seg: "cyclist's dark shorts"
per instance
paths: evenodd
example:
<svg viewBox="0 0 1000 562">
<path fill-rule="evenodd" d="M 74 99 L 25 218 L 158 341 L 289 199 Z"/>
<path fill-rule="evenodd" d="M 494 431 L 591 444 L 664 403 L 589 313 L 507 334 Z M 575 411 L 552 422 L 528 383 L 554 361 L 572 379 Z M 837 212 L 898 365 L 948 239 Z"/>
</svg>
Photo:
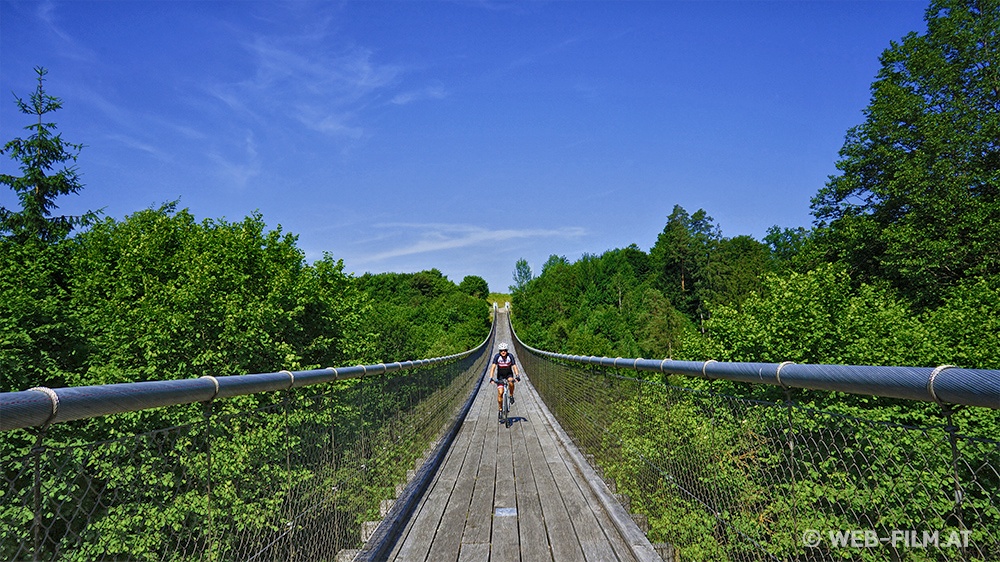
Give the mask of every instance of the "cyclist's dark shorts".
<svg viewBox="0 0 1000 562">
<path fill-rule="evenodd" d="M 507 383 L 507 379 L 515 378 L 514 377 L 513 373 L 506 374 L 498 373 L 496 378 L 498 382 L 495 384 L 501 385 Z"/>
</svg>

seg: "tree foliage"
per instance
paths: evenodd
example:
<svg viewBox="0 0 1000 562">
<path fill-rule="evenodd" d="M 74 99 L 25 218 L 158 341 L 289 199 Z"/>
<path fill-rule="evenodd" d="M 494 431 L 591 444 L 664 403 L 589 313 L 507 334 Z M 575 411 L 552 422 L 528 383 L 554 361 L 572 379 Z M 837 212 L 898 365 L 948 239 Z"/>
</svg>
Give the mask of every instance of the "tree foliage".
<svg viewBox="0 0 1000 562">
<path fill-rule="evenodd" d="M 664 228 L 650 252 L 650 259 L 657 276 L 657 286 L 675 307 L 687 314 L 694 315 L 704 311 L 703 304 L 706 296 L 703 291 L 703 282 L 712 256 L 721 238 L 721 231 L 702 208 L 692 215 L 679 205 L 675 205 Z"/>
<path fill-rule="evenodd" d="M 482 342 L 488 336 L 490 307 L 485 299 L 488 288 L 484 279 L 468 275 L 460 285 L 453 284 L 437 268 L 410 274 L 401 273 L 365 274 L 357 279 L 358 285 L 372 300 L 373 331 L 377 334 L 374 343 L 379 361 L 394 361 L 446 355 L 470 349 Z"/>
<path fill-rule="evenodd" d="M 907 296 L 926 306 L 940 302 L 940 288 L 953 286 L 967 278 L 1000 274 L 1000 156 L 1000 4 L 995 0 L 933 0 L 926 13 L 927 33 L 910 33 L 883 53 L 864 123 L 849 130 L 837 166 L 840 171 L 813 199 L 812 210 L 818 222 L 821 246 L 828 258 L 848 263 L 857 282 L 887 279 Z"/>
<path fill-rule="evenodd" d="M 690 323 L 655 286 L 657 278 L 650 256 L 634 245 L 625 248 L 608 251 L 601 255 L 585 255 L 574 264 L 562 257 L 551 255 L 539 276 L 513 295 L 514 320 L 520 336 L 542 348 L 589 355 L 669 355 L 678 348 L 682 332 Z"/>
<path fill-rule="evenodd" d="M 517 261 L 513 275 L 514 284 L 509 287 L 510 293 L 515 293 L 525 288 L 532 279 L 533 275 L 527 260 L 522 258 Z"/>
<path fill-rule="evenodd" d="M 238 374 L 334 365 L 371 355 L 362 342 L 369 338 L 362 320 L 370 304 L 343 273 L 341 264 L 328 256 L 308 267 L 292 236 L 277 230 L 268 232 L 259 213 L 235 224 L 219 220 L 196 221 L 187 210 L 176 212 L 171 204 L 158 209 L 141 211 L 120 222 L 107 218 L 76 239 L 71 274 L 73 293 L 72 304 L 91 349 L 88 375 L 77 384 L 188 377 L 194 374 Z"/>
<path fill-rule="evenodd" d="M 478 298 L 486 299 L 490 293 L 488 284 L 484 278 L 478 276 L 470 275 L 464 277 L 462 281 L 459 285 L 459 289 L 469 295 Z"/>
<path fill-rule="evenodd" d="M 66 272 L 68 268 L 69 256 L 67 245 L 57 244 L 39 247 L 17 243 L 10 240 L 0 240 L 0 392 L 23 390 L 37 385 L 62 386 L 82 369 L 89 346 L 82 333 L 77 319 L 68 306 L 71 294 Z"/>
</svg>

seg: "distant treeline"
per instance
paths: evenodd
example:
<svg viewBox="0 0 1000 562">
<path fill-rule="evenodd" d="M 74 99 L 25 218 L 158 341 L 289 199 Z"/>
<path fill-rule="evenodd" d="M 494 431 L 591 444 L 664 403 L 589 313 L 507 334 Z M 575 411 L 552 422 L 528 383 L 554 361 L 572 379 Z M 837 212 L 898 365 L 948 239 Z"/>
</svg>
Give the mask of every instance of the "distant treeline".
<svg viewBox="0 0 1000 562">
<path fill-rule="evenodd" d="M 744 235 L 727 239 L 702 209 L 692 215 L 677 206 L 654 246 L 647 253 L 635 245 L 582 257 L 574 263 L 553 254 L 543 266 L 541 272 L 513 291 L 514 326 L 522 340 L 539 348 L 572 354 L 698 360 L 753 361 L 932 366 L 952 364 L 970 368 L 1000 369 L 1000 274 L 969 274 L 931 288 L 897 279 L 862 273 L 846 261 L 826 259 L 829 254 L 848 253 L 830 245 L 838 224 L 809 231 L 773 228 L 762 243 Z"/>
</svg>

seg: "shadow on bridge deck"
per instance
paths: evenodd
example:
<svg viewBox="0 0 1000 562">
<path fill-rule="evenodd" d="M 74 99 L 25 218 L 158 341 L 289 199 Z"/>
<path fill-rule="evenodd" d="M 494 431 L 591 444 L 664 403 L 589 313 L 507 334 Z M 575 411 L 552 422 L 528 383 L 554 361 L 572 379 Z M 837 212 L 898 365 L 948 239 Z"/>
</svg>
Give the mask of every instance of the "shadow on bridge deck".
<svg viewBox="0 0 1000 562">
<path fill-rule="evenodd" d="M 389 560 L 529 561 L 660 560 L 647 539 L 573 447 L 531 386 L 528 372 L 515 391 L 516 401 L 511 410 L 512 423 L 509 429 L 497 421 L 496 387 L 488 382 L 482 384 L 467 416 L 441 466 L 393 550 Z"/>
</svg>

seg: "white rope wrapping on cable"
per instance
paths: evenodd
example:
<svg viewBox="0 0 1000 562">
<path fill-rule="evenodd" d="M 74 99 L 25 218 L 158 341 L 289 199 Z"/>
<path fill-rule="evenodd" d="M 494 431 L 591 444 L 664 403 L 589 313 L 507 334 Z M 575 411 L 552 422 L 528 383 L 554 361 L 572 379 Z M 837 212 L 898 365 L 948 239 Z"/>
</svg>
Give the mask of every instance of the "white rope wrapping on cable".
<svg viewBox="0 0 1000 562">
<path fill-rule="evenodd" d="M 794 361 L 784 361 L 778 365 L 776 372 L 776 382 L 785 389 L 787 386 L 781 382 L 780 373 L 783 368 L 788 365 L 794 364 Z"/>
<path fill-rule="evenodd" d="M 283 370 L 278 372 L 286 374 L 289 376 L 290 380 L 289 386 L 288 389 L 289 389 L 293 388 L 295 379 L 294 375 L 295 374 L 288 370 Z"/>
<path fill-rule="evenodd" d="M 934 386 L 935 380 L 938 375 L 945 370 L 951 368 L 957 367 L 953 365 L 941 365 L 934 369 L 929 376 L 927 386 L 928 392 L 934 401 L 939 404 L 942 403 L 936 393 Z"/>
<path fill-rule="evenodd" d="M 60 401 L 57 393 L 52 389 L 47 387 L 38 387 L 34 387 L 27 390 L 41 392 L 47 395 L 50 401 L 51 407 L 51 412 L 49 417 L 45 423 L 46 425 L 56 418 L 58 412 Z"/>
<path fill-rule="evenodd" d="M 204 375 L 199 378 L 208 379 L 214 384 L 214 392 L 211 398 L 209 398 L 209 401 L 213 400 L 217 397 L 219 393 L 220 387 L 218 380 L 213 376 L 208 375 Z"/>
<path fill-rule="evenodd" d="M 709 363 L 715 363 L 718 361 L 710 359 L 705 361 L 702 367 L 702 371 L 703 377 L 707 378 L 708 377 L 707 372 L 707 367 Z"/>
</svg>

